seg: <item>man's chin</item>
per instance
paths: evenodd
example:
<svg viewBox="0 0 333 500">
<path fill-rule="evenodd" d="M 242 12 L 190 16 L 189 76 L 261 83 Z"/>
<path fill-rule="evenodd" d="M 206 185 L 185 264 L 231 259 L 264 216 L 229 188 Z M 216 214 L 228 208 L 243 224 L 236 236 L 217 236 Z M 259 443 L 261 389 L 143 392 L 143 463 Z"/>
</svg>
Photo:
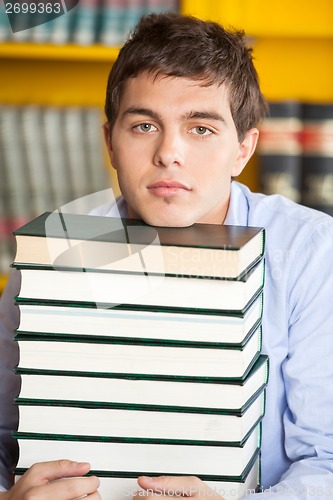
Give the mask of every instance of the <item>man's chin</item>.
<svg viewBox="0 0 333 500">
<path fill-rule="evenodd" d="M 136 207 L 128 207 L 128 216 L 131 218 L 140 219 L 149 225 L 159 227 L 188 227 L 192 225 L 196 222 L 194 214 L 186 213 L 185 207 L 176 207 L 176 205 L 172 203 L 168 204 L 165 199 L 163 206 L 154 206 L 148 203 L 144 206 Z"/>
<path fill-rule="evenodd" d="M 174 227 L 176 228 L 189 227 L 193 225 L 193 223 L 185 223 L 181 224 L 177 223 L 162 222 L 158 223 L 151 223 L 153 224 L 146 223 L 148 224 L 155 227 Z"/>
<path fill-rule="evenodd" d="M 195 221 L 189 218 L 188 219 L 183 216 L 173 215 L 175 216 L 170 216 L 170 213 L 167 217 L 165 214 L 142 214 L 142 219 L 146 224 L 157 227 L 188 227 L 192 225 Z"/>
</svg>

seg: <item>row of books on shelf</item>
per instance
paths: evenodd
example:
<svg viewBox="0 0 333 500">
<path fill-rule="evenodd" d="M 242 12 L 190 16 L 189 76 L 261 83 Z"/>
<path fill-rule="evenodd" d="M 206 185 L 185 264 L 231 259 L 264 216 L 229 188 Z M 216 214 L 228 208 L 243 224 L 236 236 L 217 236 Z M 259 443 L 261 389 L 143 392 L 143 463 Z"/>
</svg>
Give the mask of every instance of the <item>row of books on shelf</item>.
<svg viewBox="0 0 333 500">
<path fill-rule="evenodd" d="M 1 105 L 0 110 L 0 268 L 0 273 L 6 274 L 13 255 L 14 239 L 11 234 L 14 229 L 46 210 L 53 210 L 90 193 L 108 188 L 110 184 L 109 172 L 102 137 L 102 114 L 100 109 L 89 107 L 54 107 Z"/>
<path fill-rule="evenodd" d="M 178 0 L 79 0 L 75 6 L 65 12 L 61 0 L 57 3 L 44 0 L 43 1 L 29 2 L 24 3 L 4 2 L 4 6 L 0 6 L 0 40 L 22 41 L 59 44 L 72 43 L 81 45 L 100 44 L 110 46 L 117 46 L 122 45 L 129 34 L 139 20 L 141 16 L 153 12 L 159 13 L 165 11 L 178 12 Z"/>
<path fill-rule="evenodd" d="M 20 447 L 19 461 L 15 472 L 17 479 L 34 462 L 66 457 L 91 462 L 92 470 L 101 480 L 100 492 L 103 499 L 118 500 L 138 490 L 136 479 L 139 475 L 197 475 L 227 500 L 240 498 L 260 488 L 261 423 L 265 410 L 265 391 L 268 380 L 268 358 L 261 351 L 264 269 L 264 229 L 198 224 L 186 228 L 154 228 L 133 220 L 53 212 L 44 214 L 15 232 L 18 250 L 13 265 L 22 272 L 22 288 L 15 299 L 20 311 L 20 323 L 15 339 L 19 346 L 20 354 L 17 372 L 22 378 L 20 393 L 15 401 L 20 415 L 18 431 L 13 434 Z"/>
<path fill-rule="evenodd" d="M 270 102 L 270 116 L 263 122 L 258 146 L 262 191 L 267 194 L 280 193 L 295 201 L 333 215 L 333 103 L 306 103 L 295 101 Z"/>
</svg>

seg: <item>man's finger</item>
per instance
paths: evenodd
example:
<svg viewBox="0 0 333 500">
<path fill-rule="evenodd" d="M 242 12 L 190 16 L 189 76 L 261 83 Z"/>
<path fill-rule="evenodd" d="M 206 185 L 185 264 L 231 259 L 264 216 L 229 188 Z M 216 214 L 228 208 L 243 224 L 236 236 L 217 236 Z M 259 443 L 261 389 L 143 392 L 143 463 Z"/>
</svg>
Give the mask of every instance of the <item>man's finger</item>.
<svg viewBox="0 0 333 500">
<path fill-rule="evenodd" d="M 34 464 L 26 473 L 25 475 L 29 475 L 31 481 L 36 481 L 36 484 L 42 484 L 46 482 L 55 480 L 60 479 L 64 477 L 72 477 L 85 475 L 90 469 L 90 464 L 85 462 L 76 462 L 68 460 L 57 460 L 55 461 L 43 462 Z"/>
<path fill-rule="evenodd" d="M 46 498 L 49 500 L 59 500 L 59 498 L 69 500 L 77 499 L 86 495 L 92 495 L 96 493 L 100 483 L 98 478 L 94 476 L 89 477 L 80 477 L 58 480 L 38 487 L 38 495 L 42 498 Z"/>
<path fill-rule="evenodd" d="M 208 486 L 197 477 L 193 476 L 160 476 L 156 477 L 140 476 L 138 480 L 139 485 L 146 490 L 150 490 L 160 495 L 179 496 L 191 497 L 207 495 L 208 490 L 212 491 Z"/>
</svg>

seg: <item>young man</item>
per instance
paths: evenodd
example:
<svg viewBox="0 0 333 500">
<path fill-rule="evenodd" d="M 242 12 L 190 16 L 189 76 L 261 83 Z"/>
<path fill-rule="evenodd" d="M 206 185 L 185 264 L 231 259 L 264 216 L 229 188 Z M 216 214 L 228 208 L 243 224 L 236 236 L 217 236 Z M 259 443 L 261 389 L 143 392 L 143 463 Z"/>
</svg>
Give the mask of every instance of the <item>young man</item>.
<svg viewBox="0 0 333 500">
<path fill-rule="evenodd" d="M 266 229 L 266 271 L 263 325 L 263 351 L 270 356 L 270 377 L 263 428 L 262 451 L 262 481 L 265 492 L 253 496 L 272 496 L 277 499 L 333 497 L 333 362 L 333 308 L 331 298 L 333 287 L 333 220 L 329 216 L 300 206 L 282 197 L 254 194 L 233 179 L 242 171 L 255 149 L 258 137 L 257 124 L 267 110 L 260 91 L 250 52 L 245 46 L 242 33 L 229 32 L 215 24 L 175 15 L 152 15 L 144 19 L 122 50 L 111 72 L 107 88 L 105 137 L 112 165 L 116 169 L 122 194 L 116 205 L 96 209 L 95 214 L 110 216 L 118 214 L 141 219 L 152 225 L 184 227 L 196 222 L 260 226 Z M 74 499 L 85 493 L 92 499 L 99 498 L 97 478 L 74 478 L 85 474 L 90 465 L 61 461 L 34 465 L 13 488 L 3 495 L 3 499 L 36 498 Z M 0 377 L 2 385 L 0 419 L 3 472 L 12 464 L 9 434 L 18 421 L 9 404 L 18 388 L 11 371 L 17 355 L 10 339 L 17 320 L 11 298 L 20 286 L 17 272 L 12 276 L 1 305 L 1 340 L 3 344 Z M 141 486 L 154 491 L 189 489 L 195 497 L 213 495 L 198 478 L 186 477 L 139 478 Z"/>
</svg>

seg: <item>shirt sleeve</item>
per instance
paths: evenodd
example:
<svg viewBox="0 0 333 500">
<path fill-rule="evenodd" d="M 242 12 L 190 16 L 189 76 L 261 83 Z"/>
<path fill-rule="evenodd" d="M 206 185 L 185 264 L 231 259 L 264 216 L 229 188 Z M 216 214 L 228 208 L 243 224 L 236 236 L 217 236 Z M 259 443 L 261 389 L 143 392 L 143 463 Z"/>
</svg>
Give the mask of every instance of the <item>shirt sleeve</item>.
<svg viewBox="0 0 333 500">
<path fill-rule="evenodd" d="M 289 281 L 290 285 L 288 300 L 289 314 L 289 347 L 288 356 L 282 367 L 287 403 L 287 408 L 283 416 L 284 430 L 284 444 L 286 453 L 292 464 L 282 477 L 279 483 L 252 497 L 272 498 L 279 500 L 302 500 L 308 498 L 318 499 L 333 498 L 333 225 L 330 221 L 316 228 L 302 245 L 294 250 L 293 263 Z"/>
<path fill-rule="evenodd" d="M 19 312 L 18 307 L 14 305 L 13 297 L 18 294 L 20 286 L 20 274 L 17 270 L 13 270 L 11 274 L 5 290 L 0 299 L 0 402 L 0 492 L 10 488 L 12 482 L 11 469 L 15 466 L 17 459 L 17 447 L 16 442 L 11 435 L 12 431 L 17 429 L 18 415 L 17 409 L 13 403 L 14 398 L 18 395 L 20 386 L 20 378 L 14 372 L 14 368 L 18 362 L 18 349 L 16 344 L 13 340 L 13 330 L 18 327 L 19 321 Z"/>
</svg>

